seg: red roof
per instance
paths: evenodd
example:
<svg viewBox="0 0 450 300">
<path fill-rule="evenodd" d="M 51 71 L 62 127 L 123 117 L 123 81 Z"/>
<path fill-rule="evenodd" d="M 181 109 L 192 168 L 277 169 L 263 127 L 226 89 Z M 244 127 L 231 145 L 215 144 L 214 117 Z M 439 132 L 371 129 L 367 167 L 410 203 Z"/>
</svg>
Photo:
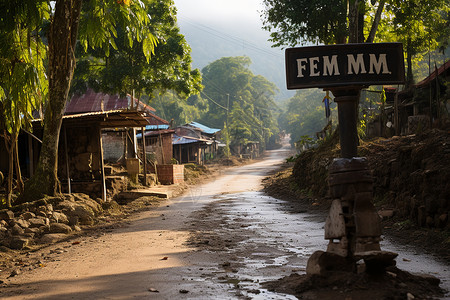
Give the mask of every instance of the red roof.
<svg viewBox="0 0 450 300">
<path fill-rule="evenodd" d="M 129 95 L 126 97 L 121 97 L 118 95 L 112 95 L 101 93 L 96 93 L 93 89 L 88 89 L 86 93 L 81 95 L 73 95 L 66 107 L 65 113 L 66 115 L 93 112 L 108 111 L 125 109 L 129 109 L 129 99 L 132 99 Z M 150 106 L 143 103 L 137 99 L 134 99 L 135 103 L 138 103 L 138 110 L 143 111 L 150 111 L 155 112 L 156 110 Z"/>
<path fill-rule="evenodd" d="M 121 110 L 128 110 L 129 106 L 128 100 L 132 98 L 128 95 L 127 97 L 121 97 L 118 95 L 112 95 L 101 93 L 96 93 L 93 89 L 88 89 L 86 93 L 82 95 L 74 95 L 66 106 L 65 115 L 83 114 L 97 112 L 105 112 Z M 169 122 L 151 113 L 157 111 L 152 107 L 143 103 L 135 98 L 134 100 L 138 107 L 137 111 L 143 112 L 145 113 L 144 118 L 148 121 L 148 125 L 168 125 Z"/>
</svg>

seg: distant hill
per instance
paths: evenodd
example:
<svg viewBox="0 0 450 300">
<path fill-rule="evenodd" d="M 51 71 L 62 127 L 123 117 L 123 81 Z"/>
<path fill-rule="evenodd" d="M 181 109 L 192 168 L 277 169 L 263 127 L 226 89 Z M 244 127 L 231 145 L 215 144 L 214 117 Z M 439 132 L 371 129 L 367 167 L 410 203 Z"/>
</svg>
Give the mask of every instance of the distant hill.
<svg viewBox="0 0 450 300">
<path fill-rule="evenodd" d="M 248 26 L 242 24 L 242 20 L 234 26 L 223 28 L 224 25 L 212 24 L 213 23 L 203 24 L 192 19 L 179 18 L 178 22 L 181 30 L 192 49 L 193 67 L 201 69 L 210 63 L 222 57 L 237 56 L 248 56 L 252 61 L 250 68 L 254 74 L 264 76 L 270 81 L 276 84 L 280 91 L 275 100 L 281 101 L 289 98 L 293 96 L 295 92 L 286 89 L 284 55 L 284 51 L 279 48 L 271 48 L 271 43 L 267 41 L 270 34 L 249 21 Z"/>
</svg>

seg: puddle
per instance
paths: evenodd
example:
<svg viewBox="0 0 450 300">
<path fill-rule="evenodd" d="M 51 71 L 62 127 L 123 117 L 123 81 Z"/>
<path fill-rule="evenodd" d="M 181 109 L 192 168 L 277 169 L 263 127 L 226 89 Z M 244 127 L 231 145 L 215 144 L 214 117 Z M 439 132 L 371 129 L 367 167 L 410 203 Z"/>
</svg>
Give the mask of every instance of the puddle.
<svg viewBox="0 0 450 300">
<path fill-rule="evenodd" d="M 215 196 L 215 201 L 220 201 L 221 217 L 228 220 L 215 232 L 225 239 L 233 239 L 233 236 L 239 236 L 240 241 L 225 252 L 227 256 L 232 257 L 230 264 L 234 267 L 232 272 L 227 272 L 227 282 L 231 289 L 237 290 L 238 296 L 243 296 L 247 299 L 298 299 L 293 296 L 269 292 L 261 287 L 261 283 L 278 279 L 294 272 L 304 274 L 308 257 L 314 252 L 326 249 L 327 242 L 324 238 L 323 222 L 319 222 L 305 212 L 295 213 L 281 210 L 280 201 L 256 191 L 233 194 L 227 194 Z M 399 247 L 394 246 L 390 241 L 384 241 L 381 249 L 400 253 L 396 263 L 402 270 L 429 274 L 439 277 L 442 281 L 441 287 L 450 289 L 449 283 L 450 273 L 448 267 L 424 255 L 418 255 L 412 251 Z"/>
</svg>

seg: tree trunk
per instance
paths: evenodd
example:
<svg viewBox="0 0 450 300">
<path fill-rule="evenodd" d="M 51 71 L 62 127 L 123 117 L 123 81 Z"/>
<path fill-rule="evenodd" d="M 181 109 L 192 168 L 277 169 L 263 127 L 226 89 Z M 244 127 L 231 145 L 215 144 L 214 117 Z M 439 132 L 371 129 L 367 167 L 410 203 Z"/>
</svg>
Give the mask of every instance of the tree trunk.
<svg viewBox="0 0 450 300">
<path fill-rule="evenodd" d="M 357 9 L 357 14 L 358 22 L 357 26 L 358 30 L 357 37 L 358 38 L 357 41 L 359 43 L 363 43 L 365 39 L 364 38 L 364 23 L 365 5 L 366 7 L 365 1 L 359 1 Z"/>
<path fill-rule="evenodd" d="M 23 181 L 21 173 L 19 156 L 18 151 L 18 135 L 16 135 L 13 142 L 14 142 L 14 161 L 16 173 L 17 185 L 17 190 L 19 194 L 23 193 L 24 184 Z"/>
<path fill-rule="evenodd" d="M 407 71 L 406 84 L 406 88 L 409 88 L 414 82 L 412 67 L 412 61 L 413 51 L 411 45 L 411 39 L 409 38 L 408 37 L 406 46 L 407 66 Z"/>
<path fill-rule="evenodd" d="M 27 182 L 24 192 L 20 198 L 20 202 L 32 201 L 40 198 L 45 195 L 55 195 L 60 192 L 60 188 L 59 181 L 57 177 L 57 163 L 59 138 L 62 120 L 73 74 L 76 62 L 74 53 L 78 30 L 79 21 L 81 10 L 82 0 L 57 0 L 55 6 L 55 12 L 50 26 L 48 55 L 49 61 L 48 73 L 49 75 L 49 98 L 44 115 L 44 129 L 42 146 L 36 170 L 32 178 Z"/>
<path fill-rule="evenodd" d="M 348 18 L 349 26 L 348 24 L 349 32 L 349 36 L 348 43 L 357 43 L 358 41 L 358 9 L 359 5 L 358 4 L 359 0 L 351 0 L 349 1 L 348 14 Z"/>
<path fill-rule="evenodd" d="M 385 3 L 386 1 L 385 0 L 381 0 L 377 9 L 371 28 L 370 32 L 366 40 L 367 43 L 373 43 L 379 23 L 381 19 L 382 11 L 383 13 Z"/>
<path fill-rule="evenodd" d="M 13 171 L 13 166 L 14 168 L 13 161 L 13 147 L 11 143 L 10 144 L 11 138 L 5 129 L 4 131 L 4 137 L 5 147 L 8 153 L 8 170 L 7 181 L 6 200 L 6 204 L 8 208 L 11 207 L 12 203 L 11 201 L 12 197 Z"/>
</svg>

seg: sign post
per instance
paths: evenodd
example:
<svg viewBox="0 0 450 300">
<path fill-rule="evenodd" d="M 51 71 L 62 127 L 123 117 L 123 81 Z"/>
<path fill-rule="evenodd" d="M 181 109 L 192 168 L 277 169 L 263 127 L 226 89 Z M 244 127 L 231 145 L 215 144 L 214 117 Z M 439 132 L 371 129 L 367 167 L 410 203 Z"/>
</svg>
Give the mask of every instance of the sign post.
<svg viewBox="0 0 450 300">
<path fill-rule="evenodd" d="M 332 92 L 338 105 L 341 158 L 336 158 L 329 167 L 329 181 L 330 194 L 333 200 L 325 225 L 325 239 L 329 240 L 327 252 L 317 251 L 308 259 L 307 274 L 320 274 L 327 270 L 342 267 L 342 261 L 350 262 L 349 270 L 356 270 L 356 261 L 364 259 L 367 272 L 378 272 L 395 263 L 396 253 L 381 251 L 380 245 L 381 227 L 377 212 L 372 203 L 373 181 L 371 171 L 365 158 L 357 157 L 358 136 L 357 129 L 358 106 L 361 89 L 370 85 L 401 84 L 405 81 L 402 43 L 388 43 L 370 44 L 348 44 L 285 49 L 287 89 L 320 88 Z"/>
</svg>

